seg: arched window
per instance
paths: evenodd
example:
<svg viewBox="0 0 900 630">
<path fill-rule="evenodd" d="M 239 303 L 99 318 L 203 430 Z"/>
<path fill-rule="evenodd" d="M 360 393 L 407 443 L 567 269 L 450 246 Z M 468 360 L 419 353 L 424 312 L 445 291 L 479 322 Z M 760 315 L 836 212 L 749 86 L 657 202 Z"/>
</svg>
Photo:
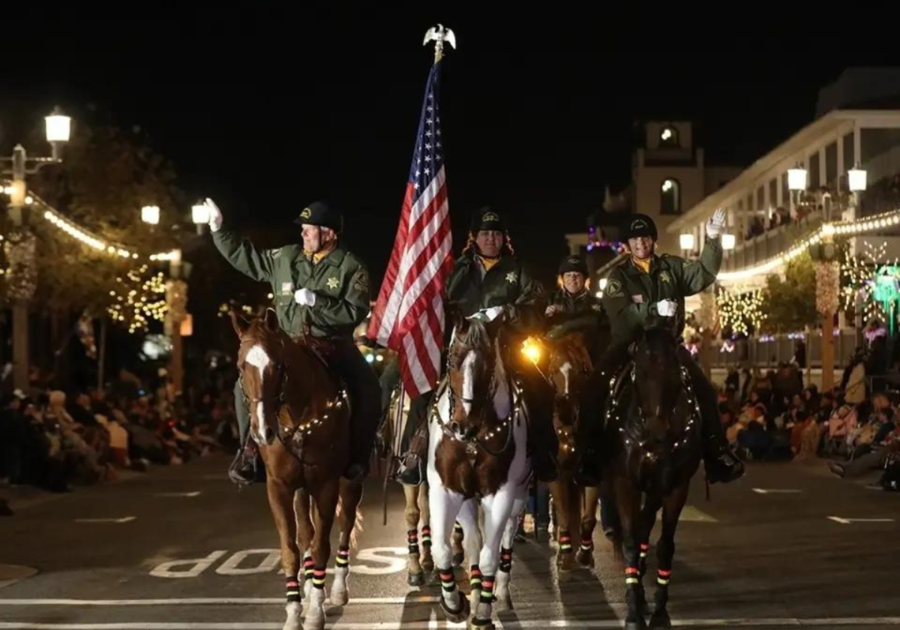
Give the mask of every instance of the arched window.
<svg viewBox="0 0 900 630">
<path fill-rule="evenodd" d="M 668 178 L 662 182 L 660 190 L 661 206 L 660 214 L 667 215 L 680 214 L 681 210 L 681 197 L 680 184 L 676 179 Z"/>
</svg>

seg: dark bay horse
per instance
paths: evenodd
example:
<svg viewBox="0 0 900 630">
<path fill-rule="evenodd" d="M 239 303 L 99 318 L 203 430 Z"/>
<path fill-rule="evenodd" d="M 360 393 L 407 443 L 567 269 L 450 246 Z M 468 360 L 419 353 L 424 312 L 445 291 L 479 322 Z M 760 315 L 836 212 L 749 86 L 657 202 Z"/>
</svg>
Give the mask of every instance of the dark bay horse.
<svg viewBox="0 0 900 630">
<path fill-rule="evenodd" d="M 358 506 L 362 496 L 362 484 L 352 485 L 341 477 L 349 458 L 349 407 L 343 389 L 306 338 L 291 339 L 280 329 L 274 311 L 270 309 L 250 322 L 232 311 L 231 320 L 240 340 L 237 364 L 244 394 L 251 412 L 250 436 L 258 445 L 266 470 L 268 499 L 280 540 L 282 565 L 286 581 L 287 618 L 283 630 L 303 630 L 301 580 L 305 581 L 305 593 L 309 599 L 306 621 L 307 630 L 321 630 L 325 623 L 325 586 L 326 569 L 331 553 L 330 535 L 336 515 L 340 522 L 339 547 L 330 601 L 338 607 L 347 603 L 350 549 L 358 522 Z M 301 552 L 306 554 L 301 573 Z"/>
<path fill-rule="evenodd" d="M 556 341 L 543 340 L 542 344 L 548 352 L 546 372 L 555 392 L 555 399 L 553 421 L 559 443 L 558 456 L 560 474 L 557 480 L 549 485 L 557 515 L 557 564 L 560 570 L 567 571 L 576 568 L 576 558 L 582 566 L 593 566 L 593 531 L 596 524 L 596 511 L 601 489 L 594 487 L 581 487 L 574 481 L 574 474 L 577 463 L 577 449 L 576 438 L 579 421 L 579 400 L 593 368 L 583 334 L 575 331 Z M 576 557 L 572 542 L 572 533 L 581 534 L 579 550 Z"/>
<path fill-rule="evenodd" d="M 632 349 L 633 367 L 620 380 L 616 389 L 610 395 L 606 415 L 607 443 L 613 450 L 607 459 L 605 480 L 617 507 L 621 528 L 616 537 L 622 548 L 625 562 L 627 614 L 625 630 L 645 630 L 647 609 L 642 580 L 646 567 L 650 535 L 655 523 L 657 513 L 662 507 L 662 530 L 657 549 L 658 568 L 654 610 L 650 620 L 650 628 L 671 628 L 671 622 L 667 611 L 668 589 L 672 574 L 675 531 L 687 498 L 691 479 L 698 469 L 701 459 L 700 413 L 687 370 L 680 362 L 675 336 L 665 327 L 649 327 Z"/>
</svg>

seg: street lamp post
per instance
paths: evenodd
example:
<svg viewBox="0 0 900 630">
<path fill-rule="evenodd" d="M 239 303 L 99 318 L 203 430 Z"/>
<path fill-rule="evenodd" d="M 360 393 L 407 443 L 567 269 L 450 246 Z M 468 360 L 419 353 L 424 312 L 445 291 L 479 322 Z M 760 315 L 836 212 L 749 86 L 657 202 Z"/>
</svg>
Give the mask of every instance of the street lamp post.
<svg viewBox="0 0 900 630">
<path fill-rule="evenodd" d="M 34 294 L 36 280 L 35 263 L 35 238 L 28 228 L 26 208 L 32 201 L 27 192 L 26 177 L 48 165 L 62 163 L 62 146 L 70 139 L 71 119 L 56 108 L 45 120 L 46 139 L 51 146 L 51 157 L 29 157 L 22 144 L 17 144 L 10 158 L 1 158 L 3 176 L 11 176 L 13 182 L 6 190 L 10 197 L 9 204 L 10 218 L 14 226 L 8 238 L 8 255 L 10 259 L 10 274 L 9 293 L 13 303 L 13 344 L 14 386 L 26 390 L 29 386 L 30 353 L 29 348 L 29 304 Z"/>
</svg>

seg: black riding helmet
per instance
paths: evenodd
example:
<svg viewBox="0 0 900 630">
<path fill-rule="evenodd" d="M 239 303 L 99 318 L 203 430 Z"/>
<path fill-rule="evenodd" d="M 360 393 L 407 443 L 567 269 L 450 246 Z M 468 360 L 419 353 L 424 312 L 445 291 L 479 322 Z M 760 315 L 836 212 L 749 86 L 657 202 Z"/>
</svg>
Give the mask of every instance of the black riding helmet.
<svg viewBox="0 0 900 630">
<path fill-rule="evenodd" d="M 581 257 L 577 255 L 573 255 L 564 258 L 559 267 L 558 274 L 561 276 L 568 272 L 578 272 L 587 278 L 588 274 L 587 262 Z"/>
<path fill-rule="evenodd" d="M 293 223 L 300 225 L 305 224 L 329 228 L 338 233 L 342 232 L 343 224 L 343 218 L 339 211 L 328 206 L 328 204 L 322 201 L 317 201 L 310 204 L 303 209 Z"/>
<path fill-rule="evenodd" d="M 654 241 L 658 241 L 658 232 L 655 223 L 651 217 L 643 214 L 635 214 L 629 217 L 624 232 L 625 240 L 644 236 L 648 236 Z"/>
</svg>

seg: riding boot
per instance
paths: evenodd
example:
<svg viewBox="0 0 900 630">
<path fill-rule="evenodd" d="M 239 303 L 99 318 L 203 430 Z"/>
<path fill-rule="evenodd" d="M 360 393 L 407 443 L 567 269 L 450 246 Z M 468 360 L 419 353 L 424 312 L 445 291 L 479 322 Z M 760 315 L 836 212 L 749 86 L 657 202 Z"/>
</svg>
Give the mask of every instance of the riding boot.
<svg viewBox="0 0 900 630">
<path fill-rule="evenodd" d="M 381 390 L 377 376 L 355 345 L 351 340 L 340 339 L 335 341 L 330 358 L 331 367 L 340 375 L 350 400 L 351 411 L 350 422 L 350 451 L 349 464 L 342 475 L 353 484 L 360 483 L 368 476 L 371 456 L 376 434 L 381 417 Z"/>
<path fill-rule="evenodd" d="M 743 462 L 732 452 L 729 444 L 724 438 L 718 418 L 708 420 L 704 418 L 701 423 L 703 438 L 703 456 L 707 479 L 712 483 L 729 483 L 741 477 L 745 471 Z"/>
<path fill-rule="evenodd" d="M 552 422 L 552 405 L 546 405 L 544 400 L 534 396 L 532 400 L 529 431 L 534 472 L 538 480 L 545 483 L 551 483 L 557 480 L 559 473 L 559 468 L 557 456 L 559 446 L 555 429 Z"/>
<path fill-rule="evenodd" d="M 415 487 L 421 485 L 425 479 L 425 472 L 424 467 L 427 457 L 427 452 L 429 440 L 428 423 L 420 420 L 409 443 L 409 447 L 404 457 L 401 458 L 398 471 L 396 475 L 396 480 L 403 485 Z M 414 419 L 410 410 L 410 422 Z"/>
<path fill-rule="evenodd" d="M 717 395 L 713 387 L 700 367 L 681 345 L 679 352 L 682 362 L 689 372 L 693 389 L 700 409 L 701 423 L 702 450 L 707 480 L 711 483 L 729 483 L 738 479 L 744 474 L 744 464 L 732 452 L 723 432 L 719 416 Z"/>
<path fill-rule="evenodd" d="M 258 450 L 254 441 L 248 439 L 250 424 L 250 412 L 242 388 L 240 378 L 234 386 L 235 409 L 239 432 L 240 446 L 228 470 L 229 479 L 239 485 L 250 485 L 258 480 Z"/>
</svg>

